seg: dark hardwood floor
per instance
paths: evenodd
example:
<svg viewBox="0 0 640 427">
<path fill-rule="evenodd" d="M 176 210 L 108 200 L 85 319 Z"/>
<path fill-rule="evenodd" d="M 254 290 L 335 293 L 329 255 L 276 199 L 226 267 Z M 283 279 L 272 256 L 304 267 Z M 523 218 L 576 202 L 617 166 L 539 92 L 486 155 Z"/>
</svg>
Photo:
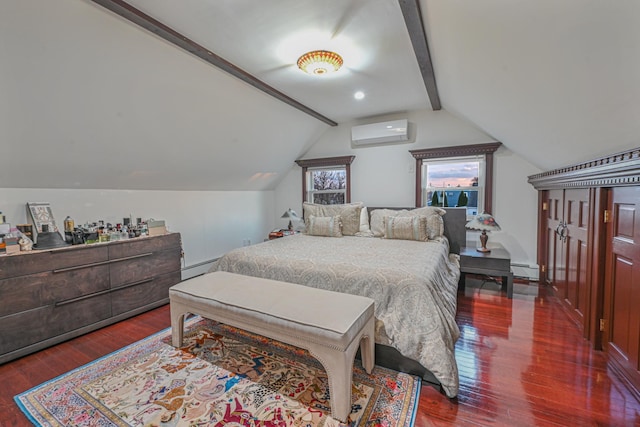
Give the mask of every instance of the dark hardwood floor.
<svg viewBox="0 0 640 427">
<path fill-rule="evenodd" d="M 640 426 L 640 404 L 617 378 L 606 368 L 606 354 L 592 351 L 563 311 L 556 298 L 548 294 L 546 288 L 531 284 L 515 283 L 514 297 L 511 301 L 500 293 L 498 284 L 468 280 L 466 294 L 459 294 L 457 319 L 461 330 L 461 337 L 456 346 L 456 356 L 460 373 L 460 393 L 457 399 L 450 400 L 430 386 L 423 385 L 415 427 L 428 426 Z M 0 426 L 26 426 L 30 425 L 13 401 L 14 395 L 167 327 L 170 323 L 168 305 L 0 366 Z"/>
</svg>

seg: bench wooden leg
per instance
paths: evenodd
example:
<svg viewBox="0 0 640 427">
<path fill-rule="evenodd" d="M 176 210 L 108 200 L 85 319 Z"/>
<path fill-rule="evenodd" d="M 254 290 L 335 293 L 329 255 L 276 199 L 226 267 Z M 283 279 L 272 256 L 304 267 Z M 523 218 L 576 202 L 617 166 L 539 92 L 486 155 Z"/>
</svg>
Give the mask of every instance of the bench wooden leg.
<svg viewBox="0 0 640 427">
<path fill-rule="evenodd" d="M 359 342 L 356 342 L 356 346 L 352 345 L 344 352 L 319 345 L 310 345 L 308 349 L 311 354 L 323 365 L 328 377 L 331 408 L 331 414 L 333 418 L 346 423 L 351 410 L 351 401 L 352 371 L 355 355 Z"/>
<path fill-rule="evenodd" d="M 375 321 L 372 317 L 367 324 L 364 329 L 364 334 L 360 342 L 360 347 L 362 362 L 364 368 L 367 374 L 371 374 L 373 368 L 375 363 Z"/>
<path fill-rule="evenodd" d="M 359 347 L 361 348 L 361 355 L 364 368 L 370 375 L 375 362 L 375 348 L 374 335 L 375 331 L 374 318 L 371 318 L 359 336 L 343 351 L 332 349 L 321 345 L 309 344 L 307 349 L 315 358 L 321 362 L 327 374 L 329 384 L 331 409 L 333 418 L 346 423 L 351 412 L 351 399 L 353 368 L 355 355 Z"/>
<path fill-rule="evenodd" d="M 181 347 L 183 342 L 184 326 L 184 320 L 185 316 L 188 312 L 185 306 L 175 301 L 170 301 L 170 311 L 172 334 L 172 345 L 177 348 Z"/>
</svg>

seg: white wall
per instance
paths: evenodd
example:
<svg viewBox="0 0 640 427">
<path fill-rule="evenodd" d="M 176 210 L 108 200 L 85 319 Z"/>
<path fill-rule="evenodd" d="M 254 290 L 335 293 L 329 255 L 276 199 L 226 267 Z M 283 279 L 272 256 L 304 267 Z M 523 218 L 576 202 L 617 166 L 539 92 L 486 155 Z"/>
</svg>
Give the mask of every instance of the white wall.
<svg viewBox="0 0 640 427">
<path fill-rule="evenodd" d="M 252 244 L 262 242 L 274 224 L 273 192 L 227 191 L 145 191 L 33 189 L 0 189 L 0 209 L 11 224 L 26 223 L 26 202 L 49 202 L 58 225 L 62 230 L 64 218 L 68 215 L 72 217 L 77 225 L 102 220 L 116 224 L 129 216 L 165 220 L 168 230 L 180 233 L 187 269 L 183 274 L 183 279 L 205 271 L 207 266 L 188 269 L 188 267 L 219 257 L 231 249 L 242 246 L 245 240 L 250 240 Z"/>
<path fill-rule="evenodd" d="M 315 158 L 350 155 L 356 156 L 351 168 L 352 201 L 361 201 L 370 206 L 415 206 L 415 160 L 408 150 L 482 143 L 495 141 L 492 137 L 466 122 L 445 111 L 420 110 L 407 113 L 385 116 L 368 122 L 408 117 L 411 128 L 412 143 L 362 147 L 352 147 L 350 135 L 351 127 L 362 122 L 344 124 L 327 130 L 302 158 Z M 489 241 L 501 242 L 511 253 L 512 263 L 536 266 L 537 193 L 527 182 L 527 177 L 541 171 L 503 145 L 495 154 L 494 173 L 495 188 L 494 193 L 493 213 L 502 228 L 501 232 L 492 233 Z M 275 212 L 283 212 L 289 207 L 300 211 L 302 203 L 301 182 L 301 169 L 296 166 L 291 169 L 275 191 Z M 477 241 L 475 233 L 468 232 L 468 240 Z"/>
<path fill-rule="evenodd" d="M 0 188 L 130 189 L 226 191 L 264 191 L 273 189 L 281 174 L 317 137 L 328 125 L 280 101 L 106 10 L 90 0 L 20 0 L 0 2 L 0 159 Z"/>
</svg>

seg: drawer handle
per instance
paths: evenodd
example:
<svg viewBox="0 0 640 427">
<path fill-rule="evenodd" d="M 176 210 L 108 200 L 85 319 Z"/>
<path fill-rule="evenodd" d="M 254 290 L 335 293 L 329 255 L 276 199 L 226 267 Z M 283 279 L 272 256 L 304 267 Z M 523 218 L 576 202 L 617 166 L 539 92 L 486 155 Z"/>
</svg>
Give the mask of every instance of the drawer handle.
<svg viewBox="0 0 640 427">
<path fill-rule="evenodd" d="M 120 258 L 116 258 L 116 259 L 99 262 L 70 267 L 58 269 L 53 270 L 53 273 L 58 273 L 70 271 L 98 266 L 134 259 L 146 257 L 154 254 L 152 253 L 143 253 L 145 254 L 140 254 L 132 256 Z"/>
<path fill-rule="evenodd" d="M 118 258 L 108 261 L 111 263 L 119 262 L 134 259 L 145 257 L 153 255 L 152 251 L 151 253 L 146 253 L 130 256 L 128 257 Z"/>
<path fill-rule="evenodd" d="M 63 306 L 72 303 L 95 297 L 98 296 L 110 293 L 112 291 L 109 289 L 89 294 L 74 298 L 57 302 L 53 305 L 56 307 Z"/>
<path fill-rule="evenodd" d="M 138 281 L 129 283 L 128 284 L 113 288 L 104 290 L 74 298 L 57 302 L 53 305 L 56 307 L 62 306 L 80 301 L 113 292 L 153 281 L 154 277 Z"/>
</svg>

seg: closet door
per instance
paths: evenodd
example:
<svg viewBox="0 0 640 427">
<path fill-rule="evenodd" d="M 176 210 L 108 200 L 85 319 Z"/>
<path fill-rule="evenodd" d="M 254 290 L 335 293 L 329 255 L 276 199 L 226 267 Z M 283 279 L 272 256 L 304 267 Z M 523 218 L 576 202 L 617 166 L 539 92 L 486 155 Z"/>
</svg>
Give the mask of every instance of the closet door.
<svg viewBox="0 0 640 427">
<path fill-rule="evenodd" d="M 549 190 L 547 197 L 548 208 L 547 213 L 546 240 L 547 245 L 546 274 L 545 280 L 553 286 L 556 292 L 564 292 L 565 282 L 565 267 L 563 245 L 559 233 L 563 225 L 563 198 L 564 190 Z"/>
<path fill-rule="evenodd" d="M 611 217 L 607 229 L 607 239 L 605 277 L 605 299 L 604 316 L 606 324 L 603 339 L 613 367 L 620 370 L 636 391 L 640 390 L 640 187 L 618 187 L 611 189 L 608 208 Z"/>
<path fill-rule="evenodd" d="M 588 265 L 589 250 L 588 233 L 590 222 L 590 189 L 567 189 L 564 193 L 564 229 L 563 246 L 565 261 L 566 271 L 565 286 L 561 296 L 569 311 L 569 315 L 584 332 L 588 329 L 586 323 L 589 318 L 590 284 Z"/>
</svg>

